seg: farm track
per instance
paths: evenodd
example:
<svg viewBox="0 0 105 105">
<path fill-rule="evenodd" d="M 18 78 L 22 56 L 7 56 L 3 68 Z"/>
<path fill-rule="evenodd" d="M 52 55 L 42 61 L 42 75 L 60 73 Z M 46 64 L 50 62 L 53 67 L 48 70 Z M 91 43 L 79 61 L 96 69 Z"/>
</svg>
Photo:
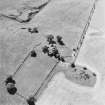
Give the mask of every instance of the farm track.
<svg viewBox="0 0 105 105">
<path fill-rule="evenodd" d="M 92 8 L 90 12 L 90 14 L 87 21 L 82 33 L 81 37 L 77 45 L 77 51 L 74 61 L 75 62 L 77 58 L 79 53 L 84 41 L 86 33 L 90 24 L 92 17 L 94 13 L 96 6 L 96 2 L 97 4 L 98 0 L 95 0 Z"/>
</svg>

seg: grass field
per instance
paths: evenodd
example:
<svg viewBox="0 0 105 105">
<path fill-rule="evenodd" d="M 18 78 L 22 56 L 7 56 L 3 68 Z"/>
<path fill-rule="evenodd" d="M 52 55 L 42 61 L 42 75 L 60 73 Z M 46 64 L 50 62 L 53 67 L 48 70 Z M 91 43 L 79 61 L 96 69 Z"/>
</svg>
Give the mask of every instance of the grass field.
<svg viewBox="0 0 105 105">
<path fill-rule="evenodd" d="M 33 94 L 33 91 L 36 92 L 56 63 L 58 61 L 43 54 L 41 49 L 44 44 L 47 35 L 51 34 L 55 37 L 58 35 L 62 36 L 65 45 L 64 47 L 60 47 L 58 46 L 59 49 L 63 51 L 64 55 L 68 56 L 72 56 L 73 50 L 73 48 L 76 48 L 81 37 L 81 35 L 86 24 L 92 7 L 93 5 L 94 0 L 67 0 L 66 2 L 57 0 L 57 1 L 53 0 L 38 14 L 34 16 L 30 22 L 25 24 L 23 23 L 18 23 L 18 22 L 8 18 L 2 16 L 0 22 L 0 29 L 1 27 L 0 36 L 0 61 L 1 65 L 0 74 L 0 85 L 1 83 L 0 91 L 0 104 L 3 105 L 11 104 L 16 105 L 17 103 L 21 105 L 25 105 L 27 104 L 24 99 L 23 99 L 16 95 L 14 96 L 10 96 L 6 91 L 6 89 L 2 82 L 6 79 L 7 75 L 13 74 L 16 70 L 17 68 L 33 47 L 39 43 L 41 43 L 41 45 L 34 49 L 37 53 L 37 57 L 33 58 L 29 57 L 22 67 L 20 71 L 16 74 L 14 78 L 16 79 L 18 91 L 20 93 L 24 96 L 27 97 Z M 56 96 L 55 101 L 52 103 L 47 104 L 47 101 L 50 102 L 48 99 L 44 104 L 43 99 L 41 102 L 44 105 L 63 105 L 68 104 L 72 105 L 68 102 L 68 98 L 65 97 L 66 93 L 61 90 L 65 90 L 65 86 L 71 81 L 66 79 L 65 79 L 62 73 L 61 74 L 59 78 L 59 72 L 57 77 L 57 84 L 55 81 L 55 85 L 50 86 L 54 87 L 50 90 L 52 94 L 53 92 L 53 88 L 54 88 L 57 89 L 54 93 L 58 90 L 59 90 L 59 94 L 57 95 Z M 32 34 L 25 30 L 20 29 L 26 27 L 27 28 L 30 27 L 38 27 L 39 33 L 37 34 Z M 81 94 L 80 93 L 76 94 L 74 91 L 74 97 L 71 97 L 71 101 L 74 98 L 79 97 L 84 99 L 84 103 L 87 103 L 85 102 L 88 96 L 84 93 L 86 97 L 83 98 Z M 62 68 L 58 66 L 58 69 L 54 71 L 54 76 L 58 72 L 62 71 Z M 47 86 L 47 82 L 49 82 L 53 76 L 53 72 L 51 76 L 48 81 L 47 79 L 46 86 L 41 90 L 44 90 Z M 56 101 L 56 99 L 60 94 L 62 98 L 57 99 L 60 100 L 60 102 Z M 72 58 L 71 58 L 66 61 L 70 62 L 74 59 Z M 62 103 L 61 99 L 63 99 L 64 96 L 65 98 L 64 103 Z M 18 8 L 22 11 L 19 4 L 19 6 L 15 7 Z M 37 97 L 40 99 L 40 96 L 43 92 Z M 9 4 L 8 3 L 9 7 L 7 6 L 9 9 L 11 4 Z M 44 99 L 48 96 L 45 94 Z M 39 100 L 39 102 L 36 104 L 41 105 Z M 64 78 L 64 80 L 64 86 L 62 82 Z M 49 98 L 50 93 L 47 93 Z M 76 102 L 79 102 L 78 98 Z M 61 93 L 62 94 L 64 94 L 63 98 Z M 72 84 L 70 83 L 69 87 Z M 50 82 L 48 85 L 51 84 Z M 4 9 L 2 13 L 3 15 L 3 13 Z M 72 93 L 71 91 L 70 94 Z M 53 97 L 55 96 L 50 96 Z M 61 89 L 60 88 L 61 85 Z"/>
</svg>

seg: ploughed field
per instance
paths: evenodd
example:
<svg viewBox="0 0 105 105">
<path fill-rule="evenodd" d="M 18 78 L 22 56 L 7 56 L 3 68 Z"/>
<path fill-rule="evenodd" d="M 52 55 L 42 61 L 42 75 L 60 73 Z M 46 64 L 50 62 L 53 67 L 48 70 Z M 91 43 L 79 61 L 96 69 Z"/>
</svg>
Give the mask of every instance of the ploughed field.
<svg viewBox="0 0 105 105">
<path fill-rule="evenodd" d="M 13 104 L 13 105 L 20 104 L 24 104 L 24 105 L 28 104 L 27 99 L 31 96 L 35 99 L 32 100 L 33 104 L 42 105 L 52 105 L 79 104 L 84 104 L 84 105 L 88 103 L 86 99 L 93 95 L 87 92 L 93 92 L 97 84 L 98 74 L 86 65 L 76 64 L 77 55 L 79 54 L 82 42 L 80 42 L 81 36 L 83 32 L 85 26 L 88 20 L 94 1 L 95 0 L 67 0 L 63 1 L 55 0 L 50 1 L 39 2 L 29 1 L 20 2 L 16 6 L 16 8 L 7 5 L 8 8 L 6 9 L 2 7 L 0 15 L 0 105 Z M 6 91 L 8 87 L 10 89 L 14 87 L 14 83 L 5 85 L 5 81 L 10 74 L 13 80 L 15 80 L 16 84 L 17 91 L 12 95 Z M 76 99 L 76 104 L 72 102 Z M 66 93 L 74 94 L 71 96 Z M 64 102 L 61 101 L 64 97 Z M 51 94 L 55 92 L 55 95 Z M 91 105 L 91 101 L 89 101 L 90 105 Z M 82 91 L 82 93 L 79 92 Z"/>
</svg>

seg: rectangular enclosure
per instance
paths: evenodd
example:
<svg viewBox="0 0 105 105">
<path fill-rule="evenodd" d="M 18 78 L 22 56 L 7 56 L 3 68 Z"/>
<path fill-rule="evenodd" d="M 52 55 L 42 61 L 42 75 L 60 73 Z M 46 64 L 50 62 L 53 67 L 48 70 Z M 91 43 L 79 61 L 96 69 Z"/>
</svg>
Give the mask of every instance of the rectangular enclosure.
<svg viewBox="0 0 105 105">
<path fill-rule="evenodd" d="M 55 59 L 51 58 L 44 54 L 42 52 L 40 47 L 36 48 L 35 50 L 37 54 L 37 57 L 29 57 L 24 64 L 20 71 L 16 73 L 18 74 L 15 75 L 16 84 L 19 92 L 20 93 L 25 96 L 29 96 L 32 95 L 37 92 L 37 91 L 40 87 L 42 83 L 43 83 L 45 79 L 56 63 L 57 61 Z"/>
</svg>

